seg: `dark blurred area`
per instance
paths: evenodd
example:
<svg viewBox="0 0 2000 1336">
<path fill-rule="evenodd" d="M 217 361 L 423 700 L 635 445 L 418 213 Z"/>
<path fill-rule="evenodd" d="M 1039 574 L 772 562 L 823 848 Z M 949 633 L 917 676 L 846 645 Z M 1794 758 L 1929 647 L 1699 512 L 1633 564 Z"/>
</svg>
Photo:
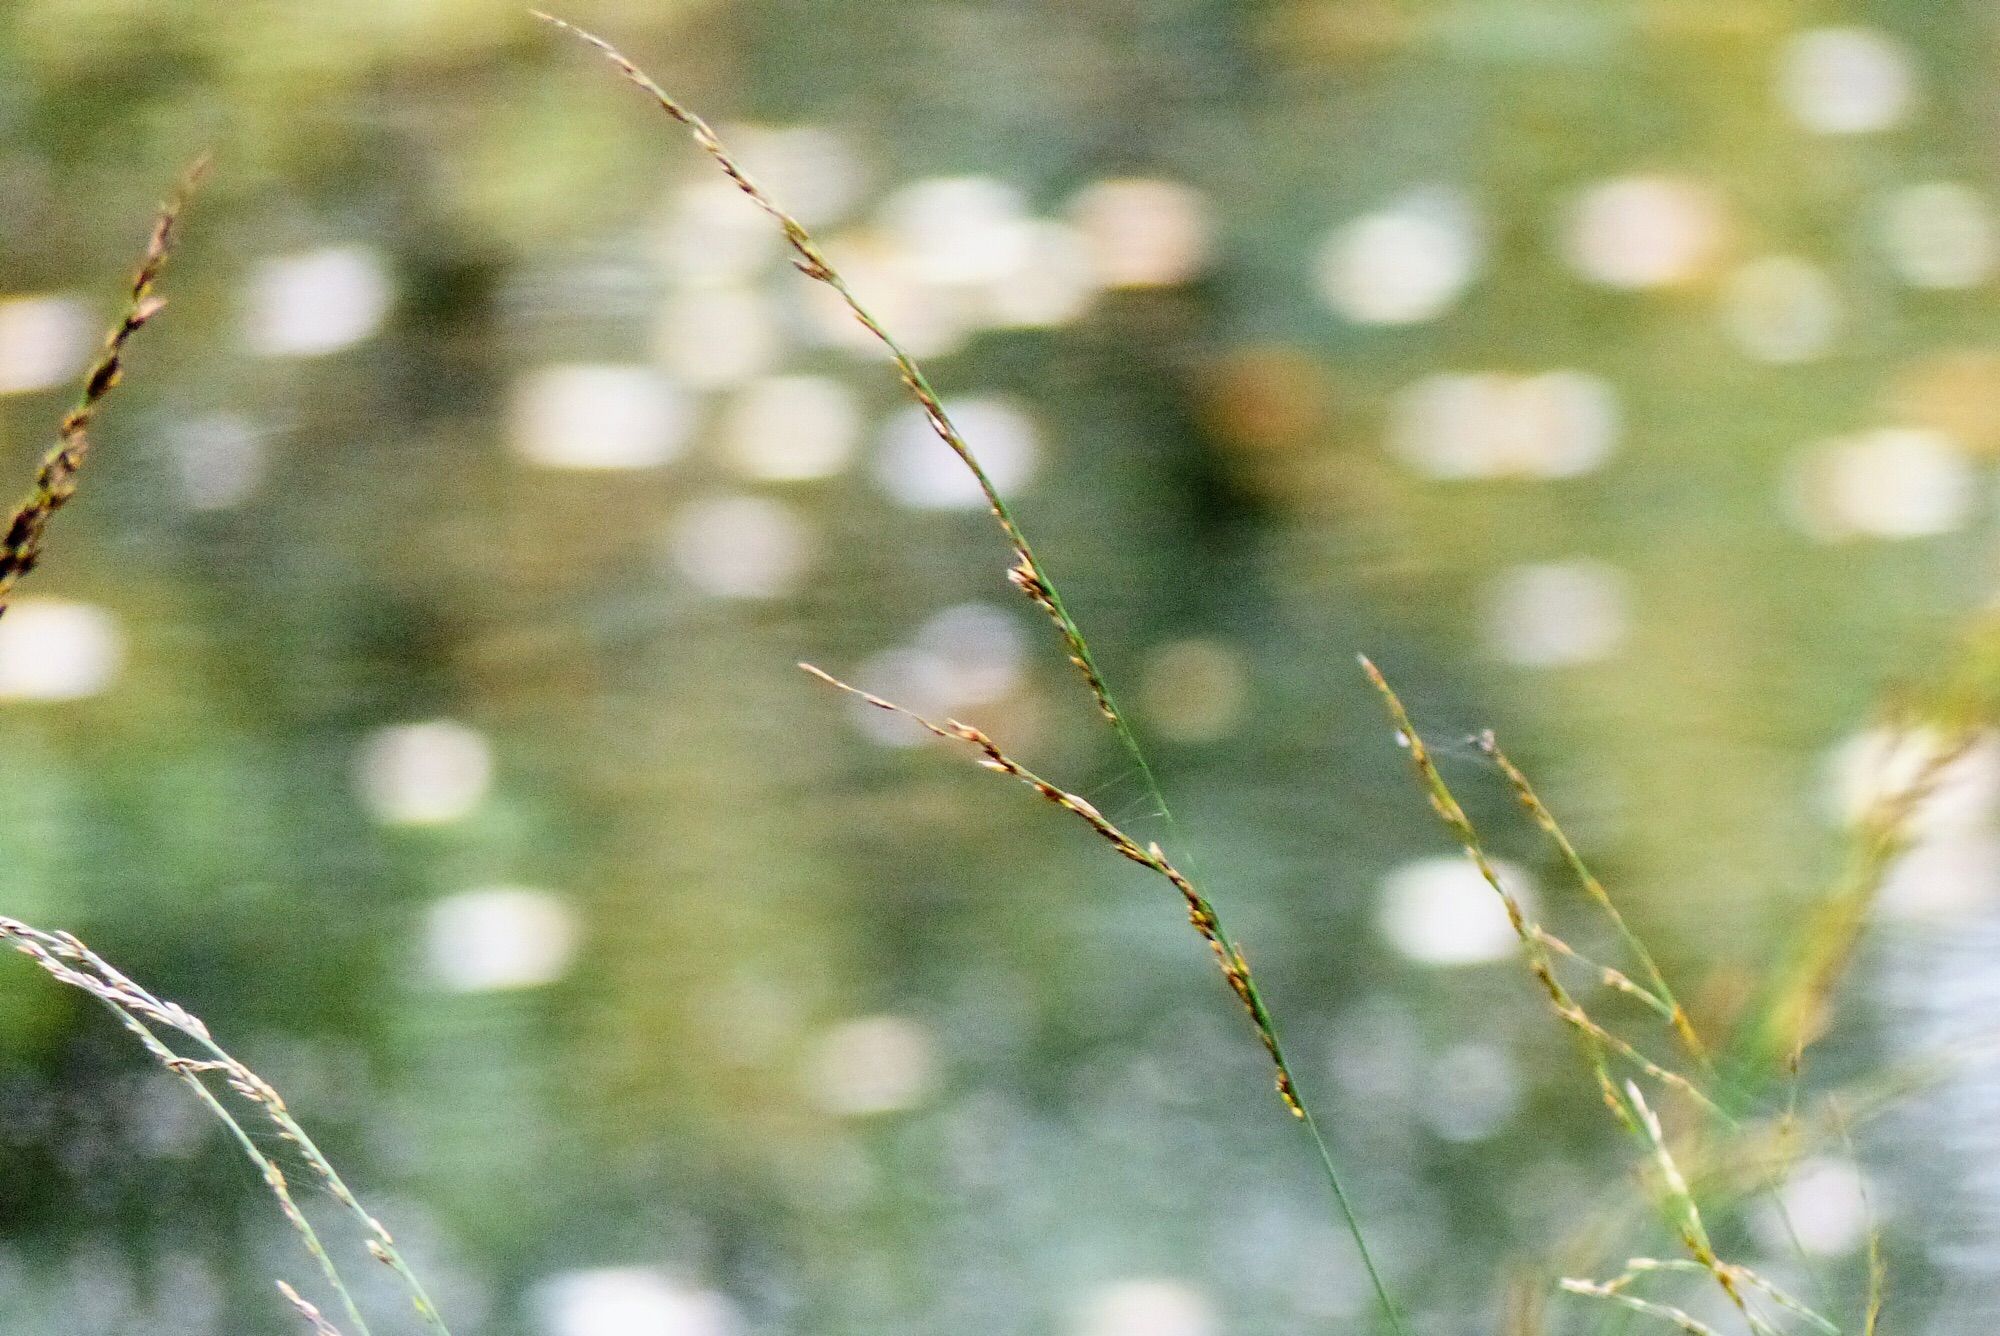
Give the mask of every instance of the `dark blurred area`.
<svg viewBox="0 0 2000 1336">
<path fill-rule="evenodd" d="M 960 717 L 1197 869 L 1245 942 L 1395 1289 L 1420 1332 L 1653 1330 L 1553 1286 L 1676 1247 L 1493 899 L 1428 809 L 1353 655 L 1380 661 L 1527 899 L 1581 947 L 1617 951 L 1469 735 L 1499 731 L 1714 1037 L 1743 1021 L 1884 778 L 1876 702 L 1943 665 L 1990 594 L 2000 402 L 1997 15 L 1978 4 L 1673 0 L 582 0 L 563 15 L 605 33 L 711 120 L 925 366 L 1044 556 L 1149 750 L 1179 822 L 1165 823 L 1036 612 L 1006 585 L 1007 546 L 866 335 L 792 267 L 771 224 L 597 56 L 502 0 L 15 0 L 0 9 L 0 448 L 24 488 L 117 302 L 156 201 L 201 150 L 217 157 L 74 503 L 0 630 L 0 914 L 75 931 L 138 980 L 187 1006 L 278 1087 L 426 1275 L 459 1336 L 1242 1335 L 1372 1329 L 1368 1285 L 1248 1031 L 1172 894 L 1020 790 L 800 675 L 803 658 L 924 711 Z M 2000 1306 L 2000 1190 L 1990 1061 L 1902 1079 L 2000 1020 L 2000 746 L 1960 762 L 1889 882 L 1804 1083 L 1855 1108 L 1851 1139 L 1819 1123 L 1710 1223 L 1733 1252 L 1841 1314 L 1858 1312 L 1878 1221 L 1901 1331 L 1987 1333 Z M 312 1268 L 239 1152 L 103 1013 L 20 961 L 0 972 L 0 1329 L 14 1336 L 298 1331 L 270 1285 Z M 355 1251 L 382 1332 L 416 1329 L 390 1282 Z M 1644 1013 L 1593 994 L 1605 1017 L 1663 1051 Z"/>
</svg>

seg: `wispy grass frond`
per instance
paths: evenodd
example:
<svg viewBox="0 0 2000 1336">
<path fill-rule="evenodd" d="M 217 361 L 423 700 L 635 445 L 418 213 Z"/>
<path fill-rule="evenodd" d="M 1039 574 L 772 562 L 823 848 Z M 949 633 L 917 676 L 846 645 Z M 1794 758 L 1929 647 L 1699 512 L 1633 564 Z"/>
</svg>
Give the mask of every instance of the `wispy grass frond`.
<svg viewBox="0 0 2000 1336">
<path fill-rule="evenodd" d="M 451 1336 L 426 1290 L 398 1250 L 389 1230 L 366 1210 L 272 1085 L 216 1043 L 204 1022 L 179 1005 L 160 999 L 125 975 L 69 933 L 43 931 L 13 919 L 0 916 L 0 942 L 9 943 L 57 981 L 92 996 L 109 1009 L 164 1069 L 182 1083 L 224 1126 L 248 1158 L 338 1298 L 357 1336 L 370 1336 L 370 1328 L 320 1235 L 299 1206 L 285 1172 L 260 1146 L 241 1117 L 218 1094 L 210 1078 L 274 1127 L 280 1139 L 295 1147 L 317 1181 L 358 1222 L 367 1251 L 401 1278 L 416 1312 L 434 1336 Z M 192 1045 L 175 1048 L 160 1032 L 173 1031 Z"/>
<path fill-rule="evenodd" d="M 19 503 L 0 538 L 0 615 L 4 612 L 14 588 L 39 563 L 45 532 L 53 517 L 76 493 L 78 476 L 90 452 L 90 429 L 99 407 L 121 378 L 126 345 L 133 335 L 164 308 L 165 300 L 153 291 L 172 252 L 178 220 L 208 166 L 205 156 L 190 167 L 155 217 L 140 264 L 133 277 L 127 303 L 85 375 L 80 397 L 58 426 L 57 442 L 43 458 L 30 493 Z"/>
<path fill-rule="evenodd" d="M 1626 1292 L 1615 1282 L 1599 1282 L 1577 1278 L 1564 1278 L 1558 1283 L 1564 1291 L 1582 1296 L 1603 1300 L 1669 1323 L 1689 1336 L 1722 1336 L 1716 1329 L 1676 1306 L 1649 1300 Z"/>
<path fill-rule="evenodd" d="M 779 228 L 800 273 L 832 290 L 860 325 L 886 350 L 908 392 L 934 432 L 972 474 L 1009 550 L 1008 580 L 1046 615 L 1061 638 L 1063 649 L 1141 777 L 1150 798 L 1171 828 L 1174 824 L 1171 808 L 1133 729 L 1115 701 L 1089 645 L 1046 566 L 1036 554 L 1018 520 L 917 362 L 860 300 L 805 227 L 752 178 L 708 123 L 673 97 L 610 42 L 551 15 L 532 9 L 534 16 L 594 48 L 692 137 L 697 145 Z M 1142 847 L 1104 819 L 1090 804 L 1039 779 L 1004 756 L 976 731 L 954 722 L 948 728 L 921 721 L 935 733 L 979 746 L 988 764 L 1019 779 L 1084 820 L 1125 854 L 1173 882 L 1187 902 L 1191 921 L 1210 944 L 1233 991 L 1249 1013 L 1276 1068 L 1279 1096 L 1310 1136 L 1344 1223 L 1365 1265 L 1389 1329 L 1401 1334 L 1403 1322 L 1381 1279 L 1336 1171 L 1332 1155 L 1283 1057 L 1274 1024 L 1239 949 L 1223 931 L 1213 906 L 1154 845 Z M 885 700 L 855 692 L 881 709 L 900 709 Z"/>
<path fill-rule="evenodd" d="M 1764 1294 L 1780 1307 L 1799 1317 L 1827 1336 L 1839 1336 L 1839 1329 L 1834 1323 L 1747 1266 L 1734 1265 L 1729 1269 L 1746 1285 Z M 1677 1259 L 1633 1258 L 1627 1262 L 1624 1280 L 1648 1273 L 1708 1274 L 1708 1269 L 1697 1261 Z"/>
<path fill-rule="evenodd" d="M 1489 732 L 1474 739 L 1480 750 L 1500 768 L 1518 800 L 1557 849 L 1578 883 L 1616 929 L 1652 985 L 1645 987 L 1618 970 L 1589 961 L 1531 919 L 1517 897 L 1504 884 L 1469 816 L 1451 791 L 1399 697 L 1376 666 L 1364 656 L 1359 662 L 1382 699 L 1426 797 L 1480 874 L 1500 898 L 1527 954 L 1527 964 L 1557 1016 L 1577 1034 L 1605 1102 L 1620 1124 L 1644 1145 L 1655 1169 L 1657 1206 L 1690 1256 L 1686 1263 L 1637 1259 L 1614 1281 L 1563 1280 L 1563 1289 L 1606 1300 L 1698 1333 L 1714 1331 L 1680 1309 L 1626 1291 L 1639 1276 L 1653 1272 L 1695 1270 L 1711 1277 L 1741 1315 L 1752 1336 L 1779 1336 L 1753 1295 L 1826 1332 L 1838 1333 L 1830 1321 L 1753 1271 L 1718 1256 L 1688 1182 L 1669 1149 L 1659 1120 L 1636 1081 L 1613 1085 L 1609 1060 L 1619 1058 L 1661 1085 L 1687 1097 L 1726 1126 L 1736 1130 L 1737 1122 L 1689 1077 L 1661 1066 L 1588 1015 L 1555 973 L 1554 960 L 1567 957 L 1593 968 L 1603 985 L 1640 1000 L 1667 1021 L 1692 1059 L 1712 1078 L 1716 1068 L 1663 973 L 1518 766 L 1505 756 Z M 1793 1117 L 1789 1113 L 1777 1136 L 1781 1152 Z"/>
<path fill-rule="evenodd" d="M 1637 983 L 1616 967 L 1605 965 L 1580 952 L 1544 928 L 1536 926 L 1534 930 L 1538 940 L 1554 954 L 1583 966 L 1594 974 L 1601 985 L 1626 995 L 1670 1022 L 1674 1014 L 1673 1004 Z"/>
<path fill-rule="evenodd" d="M 1750 1311 L 1738 1279 L 1719 1260 L 1690 1187 L 1667 1146 L 1661 1123 L 1635 1083 L 1627 1081 L 1626 1092 L 1649 1145 L 1657 1171 L 1660 1203 L 1664 1214 L 1695 1262 L 1714 1279 L 1733 1304 L 1744 1314 L 1756 1336 L 1768 1336 L 1768 1327 Z"/>
</svg>

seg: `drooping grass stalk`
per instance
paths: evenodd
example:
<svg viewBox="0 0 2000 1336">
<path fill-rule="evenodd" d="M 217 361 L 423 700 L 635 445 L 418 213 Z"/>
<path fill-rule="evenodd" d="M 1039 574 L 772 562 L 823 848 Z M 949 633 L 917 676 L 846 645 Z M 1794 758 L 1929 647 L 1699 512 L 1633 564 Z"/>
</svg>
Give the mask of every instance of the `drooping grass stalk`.
<svg viewBox="0 0 2000 1336">
<path fill-rule="evenodd" d="M 1178 828 L 1157 777 L 1127 718 L 1118 706 L 1083 633 L 1068 610 L 1060 590 L 1007 503 L 917 362 L 864 304 L 831 263 L 807 229 L 752 178 L 703 118 L 684 106 L 609 41 L 543 11 L 530 10 L 535 17 L 593 47 L 692 137 L 699 148 L 778 226 L 801 274 L 830 288 L 856 320 L 886 350 L 904 386 L 934 432 L 972 474 L 1010 552 L 1008 580 L 1052 622 L 1069 659 L 1138 772 L 1151 800 L 1172 831 Z M 1188 901 L 1190 918 L 1217 956 L 1226 979 L 1250 1015 L 1277 1071 L 1278 1094 L 1312 1142 L 1343 1222 L 1360 1255 L 1389 1329 L 1402 1334 L 1403 1321 L 1382 1279 L 1336 1169 L 1333 1157 L 1285 1059 L 1275 1026 L 1240 950 L 1226 933 L 1212 904 L 1152 846 L 1145 850 L 1120 832 L 1113 844 L 1172 881 Z M 1040 780 L 991 749 L 986 758 L 1086 820 L 1106 838 L 1114 829 L 1089 804 Z M 977 729 L 958 734 L 924 722 L 933 733 L 970 742 Z M 902 711 L 885 700 L 856 692 L 880 708 Z"/>
<path fill-rule="evenodd" d="M 293 1116 L 277 1089 L 216 1043 L 204 1022 L 177 1004 L 162 1000 L 122 973 L 68 932 L 47 932 L 10 918 L 0 917 L 0 936 L 60 982 L 83 991 L 107 1006 L 164 1068 L 187 1086 L 228 1130 L 255 1167 L 337 1296 L 358 1336 L 369 1336 L 369 1327 L 319 1235 L 298 1205 L 284 1171 L 263 1151 L 239 1117 L 216 1094 L 204 1078 L 214 1074 L 228 1090 L 256 1108 L 282 1139 L 295 1147 L 318 1181 L 360 1224 L 368 1252 L 402 1279 L 416 1312 L 435 1336 L 451 1336 L 431 1299 L 398 1250 L 388 1229 L 365 1209 L 320 1148 Z M 174 1031 L 194 1044 L 198 1056 L 175 1049 L 159 1036 L 156 1027 Z"/>
<path fill-rule="evenodd" d="M 116 324 L 108 331 L 100 351 L 86 373 L 79 398 L 59 424 L 57 440 L 40 465 L 30 493 L 19 503 L 0 538 L 0 615 L 4 612 L 15 585 L 33 569 L 40 559 L 45 532 L 55 513 L 75 495 L 78 474 L 86 461 L 91 443 L 89 432 L 99 406 L 121 378 L 125 347 L 130 338 L 165 306 L 165 299 L 153 292 L 172 252 L 178 220 L 208 166 L 205 156 L 191 166 L 155 217 L 140 264 L 134 275 L 127 302 Z"/>
<path fill-rule="evenodd" d="M 19 503 L 0 538 L 0 615 L 4 613 L 15 586 L 39 565 L 46 531 L 55 514 L 76 494 L 77 479 L 91 449 L 90 429 L 99 407 L 121 378 L 126 344 L 167 303 L 153 290 L 172 252 L 178 222 L 208 163 L 204 157 L 191 166 L 155 217 L 124 308 L 85 375 L 80 397 L 58 425 L 57 441 L 41 462 L 30 493 Z M 217 1063 L 186 1058 L 161 1040 L 148 1021 L 193 1036 L 201 1023 L 179 1008 L 159 1001 L 114 973 L 99 972 L 97 958 L 68 934 L 42 932 L 12 919 L 0 918 L 0 935 L 61 982 L 80 989 L 102 1002 L 169 1073 L 186 1085 L 223 1125 L 246 1155 L 346 1309 L 360 1336 L 369 1331 L 334 1262 L 293 1196 L 283 1171 L 265 1154 L 241 1122 L 204 1082 L 203 1073 L 218 1069 Z"/>
<path fill-rule="evenodd" d="M 224 1126 L 249 1159 L 341 1303 L 357 1336 L 371 1336 L 368 1324 L 314 1227 L 300 1208 L 282 1169 L 263 1151 L 239 1117 L 212 1091 L 204 1077 L 218 1074 L 228 1089 L 260 1110 L 284 1141 L 294 1144 L 327 1191 L 362 1223 L 367 1251 L 401 1277 L 420 1316 L 436 1336 L 450 1336 L 432 1301 L 397 1249 L 388 1230 L 365 1209 L 271 1085 L 215 1043 L 204 1023 L 181 1007 L 156 998 L 68 933 L 46 931 L 0 916 L 0 936 L 61 982 L 90 994 L 112 1011 L 163 1068 L 183 1083 Z M 121 378 L 126 344 L 167 303 L 153 290 L 171 254 L 179 219 L 208 165 L 206 156 L 193 164 L 156 216 L 124 310 L 85 375 L 80 398 L 59 424 L 57 443 L 43 459 L 30 494 L 20 503 L 0 538 L 0 614 L 15 585 L 38 565 L 47 528 L 55 513 L 72 498 L 91 445 L 89 431 L 99 407 Z M 322 1334 L 336 1329 L 281 1280 L 283 1296 Z M 204 1056 L 190 1056 L 169 1045 L 153 1027 L 170 1029 L 190 1040 Z"/>
<path fill-rule="evenodd" d="M 1309 1109 L 1301 1099 L 1274 1020 L 1259 991 L 1247 959 L 1227 931 L 1214 905 L 1187 874 L 1174 864 L 1157 842 L 1140 843 L 1103 815 L 1089 800 L 1054 785 L 1009 756 L 982 730 L 951 718 L 937 723 L 891 701 L 851 685 L 808 663 L 799 666 L 812 676 L 881 710 L 905 717 L 942 740 L 964 744 L 976 751 L 981 767 L 1018 780 L 1051 805 L 1076 817 L 1120 855 L 1165 879 L 1183 898 L 1190 924 L 1210 948 L 1226 982 L 1243 1007 L 1274 1068 L 1276 1092 L 1290 1113 L 1307 1129 L 1320 1149 L 1323 1167 L 1338 1207 L 1354 1235 L 1365 1268 L 1392 1329 L 1402 1331 L 1400 1318 L 1359 1229 L 1358 1221 Z"/>
</svg>

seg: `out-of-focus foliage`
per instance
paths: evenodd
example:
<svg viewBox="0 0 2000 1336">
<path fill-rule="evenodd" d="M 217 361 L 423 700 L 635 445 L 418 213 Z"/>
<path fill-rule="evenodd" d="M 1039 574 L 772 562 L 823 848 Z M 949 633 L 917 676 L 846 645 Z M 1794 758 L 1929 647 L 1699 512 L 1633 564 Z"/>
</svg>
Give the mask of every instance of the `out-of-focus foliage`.
<svg viewBox="0 0 2000 1336">
<path fill-rule="evenodd" d="M 209 1022 L 281 1089 L 404 1241 L 464 1333 L 1057 1333 L 1185 1336 L 1360 1329 L 1368 1293 L 1247 1036 L 1168 894 L 1027 799 L 830 701 L 791 667 L 807 657 L 921 708 L 964 715 L 1128 825 L 1168 839 L 1035 614 L 1005 586 L 1006 548 L 876 357 L 786 264 L 766 223 L 598 61 L 499 1 L 20 0 L 0 16 L 0 447 L 25 485 L 161 190 L 205 146 L 218 165 L 78 500 L 0 635 L 1 913 L 66 927 Z M 1487 833 L 1558 928 L 1589 920 L 1479 754 L 1451 740 L 1492 725 L 1530 769 L 1709 1029 L 1738 1021 L 1839 863 L 1842 819 L 1883 764 L 1864 733 L 1885 682 L 1931 673 L 1986 594 L 2000 404 L 1991 16 L 1927 0 L 1848 7 L 1684 0 L 1109 0 L 1094 4 L 804 0 L 600 1 L 565 15 L 606 31 L 721 127 L 924 361 L 1022 514 L 1154 750 L 1192 861 L 1245 940 L 1400 1293 L 1426 1332 L 1492 1329 L 1513 1277 L 1533 1288 L 1672 1243 L 1648 1223 L 1594 1091 L 1408 778 L 1352 653 L 1390 669 Z M 0 1323 L 10 1334 L 294 1331 L 269 1279 L 303 1277 L 281 1222 L 228 1147 L 109 1025 L 25 967 L 0 972 Z M 1812 1080 L 1845 1088 L 1994 1017 L 1993 759 L 1979 749 L 1890 893 Z M 1993 1149 L 1972 1081 L 1859 1129 L 1870 1202 L 1885 1220 L 1905 1330 L 1984 1332 L 1995 1296 Z M 1862 1292 L 1860 1172 L 1839 1139 L 1818 1135 L 1784 1184 L 1805 1259 L 1762 1196 L 1716 1205 L 1726 1246 L 1845 1312 Z M 1558 1296 L 1549 1330 L 1594 1330 L 1602 1314 Z"/>
</svg>

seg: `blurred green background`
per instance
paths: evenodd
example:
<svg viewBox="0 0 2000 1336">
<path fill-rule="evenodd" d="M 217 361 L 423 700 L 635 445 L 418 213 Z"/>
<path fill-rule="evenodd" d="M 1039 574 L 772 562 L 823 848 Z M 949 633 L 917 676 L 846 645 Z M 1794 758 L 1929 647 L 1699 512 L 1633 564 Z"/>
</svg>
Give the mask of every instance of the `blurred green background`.
<svg viewBox="0 0 2000 1336">
<path fill-rule="evenodd" d="M 805 681 L 797 659 L 982 728 L 1137 832 L 1169 835 L 1036 614 L 1005 586 L 1005 546 L 874 350 L 787 263 L 768 224 L 603 62 L 499 0 L 13 0 L 0 10 L 0 449 L 25 487 L 174 173 L 205 146 L 218 157 L 83 487 L 0 634 L 0 913 L 74 930 L 140 980 L 192 1008 L 279 1087 L 410 1252 L 462 1336 L 721 1336 L 910 1333 L 1215 1336 L 1370 1329 L 1367 1287 L 1255 1045 L 1169 892 L 1015 789 Z M 1423 1333 L 1494 1331 L 1524 1291 L 1674 1246 L 1642 1209 L 1631 1161 L 1488 900 L 1417 793 L 1352 656 L 1365 649 L 1399 682 L 1469 804 L 1555 926 L 1611 950 L 1466 735 L 1493 726 L 1540 784 L 1714 1035 L 1740 1014 L 1839 865 L 1842 826 L 1879 769 L 1864 732 L 1884 686 L 1938 664 L 1989 590 L 2000 401 L 1997 18 L 1986 5 L 1755 0 L 579 0 L 564 15 L 605 32 L 711 119 L 924 362 L 1018 510 L 1149 745 L 1195 866 L 1246 943 L 1397 1290 Z M 292 1332 L 270 1283 L 311 1269 L 236 1151 L 106 1017 L 20 962 L 0 973 L 0 1328 L 11 1335 Z M 2000 1307 L 1994 1077 L 1975 1065 L 1772 1172 L 1800 1239 L 1762 1198 L 1715 1209 L 1725 1246 L 1847 1316 L 1860 1301 L 1868 1211 L 1882 1220 L 1900 1331 L 1986 1333 Z M 1982 747 L 1891 886 L 1811 1081 L 1840 1089 L 2000 1020 L 1993 757 Z M 1582 1299 L 1555 1297 L 1546 1330 L 1620 1329 Z"/>
</svg>

